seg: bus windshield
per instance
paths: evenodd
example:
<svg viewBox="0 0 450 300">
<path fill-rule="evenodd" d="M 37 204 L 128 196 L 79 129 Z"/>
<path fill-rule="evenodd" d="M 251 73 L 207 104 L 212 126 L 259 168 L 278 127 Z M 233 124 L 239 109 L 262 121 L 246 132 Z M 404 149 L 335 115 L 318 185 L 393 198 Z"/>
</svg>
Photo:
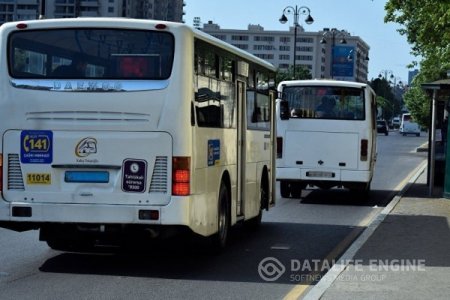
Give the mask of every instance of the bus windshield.
<svg viewBox="0 0 450 300">
<path fill-rule="evenodd" d="M 71 29 L 57 29 L 18 31 L 11 34 L 8 42 L 9 56 L 9 71 L 12 78 L 41 79 L 83 78 L 98 79 L 140 79 L 161 80 L 169 78 L 172 70 L 174 50 L 174 38 L 172 34 L 165 32 L 141 30 L 83 28 L 73 28 Z"/>
<path fill-rule="evenodd" d="M 325 119 L 350 120 L 365 120 L 364 97 L 364 89 L 345 87 L 317 86 L 285 86 L 281 95 L 283 100 L 287 100 L 289 104 L 290 114 L 290 118 Z"/>
</svg>

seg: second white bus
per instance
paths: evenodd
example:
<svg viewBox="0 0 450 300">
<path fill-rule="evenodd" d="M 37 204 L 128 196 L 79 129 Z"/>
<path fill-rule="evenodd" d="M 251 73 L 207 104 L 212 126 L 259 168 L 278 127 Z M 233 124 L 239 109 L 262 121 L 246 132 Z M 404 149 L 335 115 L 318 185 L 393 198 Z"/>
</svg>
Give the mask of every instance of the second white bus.
<svg viewBox="0 0 450 300">
<path fill-rule="evenodd" d="M 278 85 L 277 114 L 277 162 L 276 177 L 280 184 L 281 197 L 301 198 L 301 191 L 309 185 L 315 186 L 326 189 L 337 186 L 367 193 L 370 189 L 376 157 L 376 96 L 373 90 L 367 84 L 351 82 L 328 80 L 283 81 Z"/>
<path fill-rule="evenodd" d="M 77 19 L 52 19 L 5 23 L 0 28 L 0 127 L 1 171 L 0 226 L 16 230 L 39 229 L 41 239 L 54 249 L 67 250 L 83 249 L 113 240 L 122 241 L 133 235 L 142 236 L 143 240 L 167 235 L 185 229 L 212 240 L 214 246 L 219 249 L 225 246 L 230 226 L 242 221 L 260 223 L 262 211 L 274 204 L 274 113 L 275 87 L 268 88 L 274 78 L 275 68 L 261 59 L 184 24 L 159 21 L 105 18 L 81 18 Z"/>
</svg>

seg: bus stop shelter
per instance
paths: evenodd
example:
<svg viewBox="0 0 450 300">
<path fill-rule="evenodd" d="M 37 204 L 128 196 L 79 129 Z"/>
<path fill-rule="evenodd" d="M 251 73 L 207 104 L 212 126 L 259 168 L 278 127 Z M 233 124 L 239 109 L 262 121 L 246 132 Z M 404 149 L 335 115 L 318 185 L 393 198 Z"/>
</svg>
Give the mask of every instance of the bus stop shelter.
<svg viewBox="0 0 450 300">
<path fill-rule="evenodd" d="M 431 120 L 430 121 L 430 131 L 428 143 L 428 165 L 427 182 L 430 196 L 434 195 L 434 190 L 436 183 L 443 184 L 443 196 L 446 198 L 450 198 L 450 160 L 445 159 L 450 157 L 450 147 L 447 147 L 448 133 L 449 133 L 448 126 L 450 91 L 450 79 L 444 79 L 433 82 L 422 84 L 422 88 L 431 96 L 430 109 Z"/>
</svg>

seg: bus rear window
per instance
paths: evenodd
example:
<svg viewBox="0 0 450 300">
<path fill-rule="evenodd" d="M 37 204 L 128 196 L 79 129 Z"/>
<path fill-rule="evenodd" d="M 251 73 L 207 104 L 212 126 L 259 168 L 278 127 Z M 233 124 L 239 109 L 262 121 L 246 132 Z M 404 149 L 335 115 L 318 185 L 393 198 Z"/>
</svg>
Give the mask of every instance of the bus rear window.
<svg viewBox="0 0 450 300">
<path fill-rule="evenodd" d="M 141 79 L 160 80 L 169 78 L 172 70 L 174 51 L 174 38 L 172 34 L 165 32 L 141 30 L 75 28 L 77 29 L 59 29 L 16 31 L 10 35 L 8 44 L 9 54 L 9 72 L 12 77 L 32 79 L 44 78 L 55 79 L 67 78 L 76 79 L 82 78 L 99 79 Z"/>
<path fill-rule="evenodd" d="M 283 88 L 282 99 L 287 100 L 289 104 L 290 113 L 292 118 L 323 119 L 360 120 L 365 120 L 364 89 L 355 88 L 328 86 L 287 86 Z"/>
</svg>

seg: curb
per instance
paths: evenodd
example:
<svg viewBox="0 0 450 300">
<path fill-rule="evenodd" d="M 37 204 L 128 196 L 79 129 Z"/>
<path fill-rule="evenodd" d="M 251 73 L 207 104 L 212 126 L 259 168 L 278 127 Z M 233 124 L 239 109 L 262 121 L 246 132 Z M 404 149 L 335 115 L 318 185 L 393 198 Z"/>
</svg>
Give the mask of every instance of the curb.
<svg viewBox="0 0 450 300">
<path fill-rule="evenodd" d="M 426 169 L 427 161 L 423 161 L 415 170 L 415 174 L 410 178 L 408 182 L 398 194 L 393 199 L 376 217 L 340 258 L 338 262 L 331 267 L 331 268 L 322 278 L 302 299 L 307 300 L 311 300 L 320 299 L 327 290 L 347 267 L 350 261 L 352 261 L 355 255 L 371 236 L 386 217 L 395 207 L 411 186 Z"/>
<path fill-rule="evenodd" d="M 426 142 L 420 146 L 416 148 L 416 152 L 428 152 L 429 148 L 428 150 L 428 142 Z"/>
</svg>

